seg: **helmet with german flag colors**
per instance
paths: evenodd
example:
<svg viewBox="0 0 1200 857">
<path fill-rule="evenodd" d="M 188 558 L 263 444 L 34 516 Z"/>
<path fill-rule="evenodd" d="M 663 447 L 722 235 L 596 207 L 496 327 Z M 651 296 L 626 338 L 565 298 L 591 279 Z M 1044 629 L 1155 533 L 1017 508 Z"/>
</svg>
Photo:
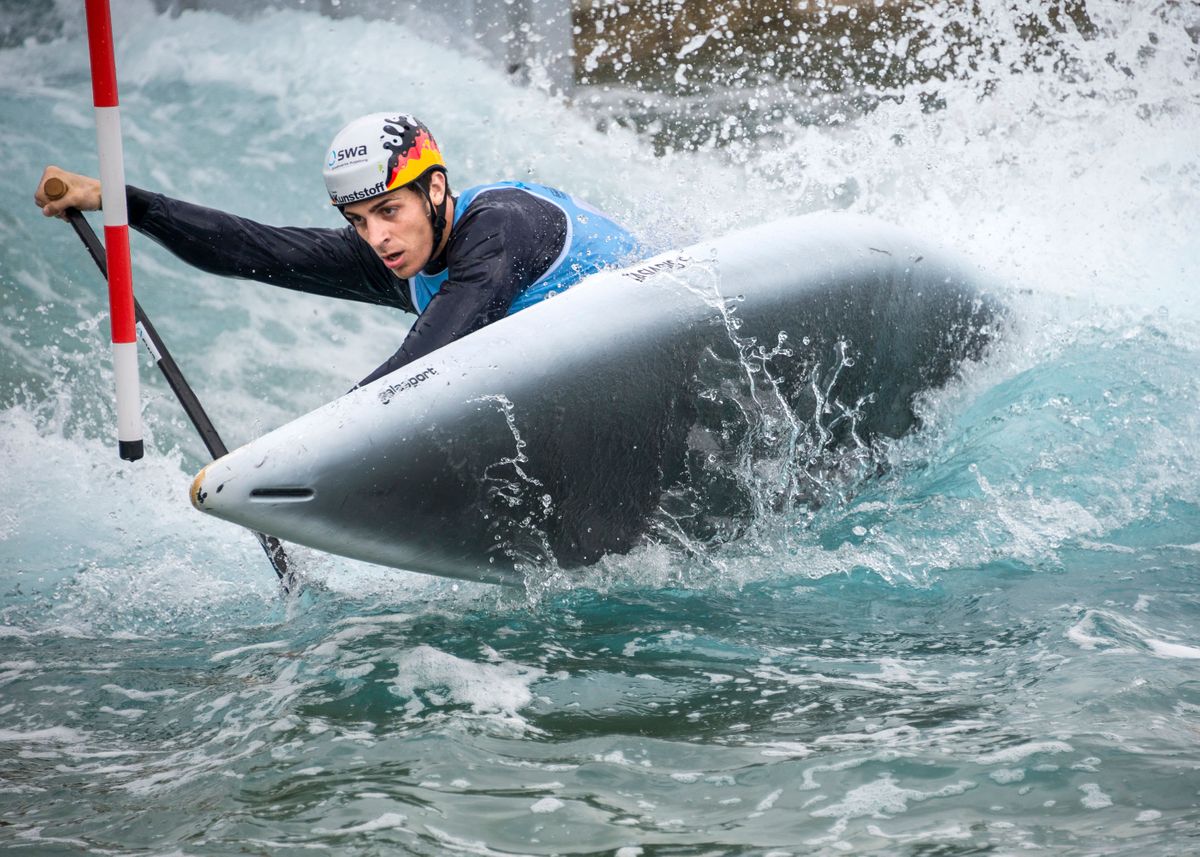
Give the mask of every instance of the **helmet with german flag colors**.
<svg viewBox="0 0 1200 857">
<path fill-rule="evenodd" d="M 446 172 L 445 163 L 434 139 L 426 126 L 410 114 L 396 113 L 377 113 L 361 117 L 348 124 L 336 135 L 327 152 L 323 175 L 332 203 L 339 207 L 377 196 L 407 185 L 435 169 Z"/>
</svg>

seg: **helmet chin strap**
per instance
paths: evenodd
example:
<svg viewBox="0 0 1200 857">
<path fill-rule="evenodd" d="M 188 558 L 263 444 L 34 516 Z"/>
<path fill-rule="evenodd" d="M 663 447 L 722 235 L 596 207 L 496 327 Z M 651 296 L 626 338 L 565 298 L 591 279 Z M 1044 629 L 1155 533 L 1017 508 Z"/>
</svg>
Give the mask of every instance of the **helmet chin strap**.
<svg viewBox="0 0 1200 857">
<path fill-rule="evenodd" d="M 415 183 L 417 187 L 425 197 L 429 210 L 429 216 L 433 232 L 432 246 L 430 259 L 431 263 L 436 256 L 444 234 L 446 225 L 445 210 L 446 212 L 448 193 L 444 194 L 442 202 L 436 207 L 432 202 L 429 191 L 419 183 Z"/>
</svg>

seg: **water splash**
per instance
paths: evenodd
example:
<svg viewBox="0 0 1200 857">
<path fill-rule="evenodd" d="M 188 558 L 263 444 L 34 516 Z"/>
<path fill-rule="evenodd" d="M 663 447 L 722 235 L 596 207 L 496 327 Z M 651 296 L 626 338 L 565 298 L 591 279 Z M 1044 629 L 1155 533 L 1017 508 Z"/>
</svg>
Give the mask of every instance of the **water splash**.
<svg viewBox="0 0 1200 857">
<path fill-rule="evenodd" d="M 4 846 L 49 850 L 289 850 L 566 853 L 586 839 L 594 849 L 804 851 L 818 838 L 831 850 L 1185 853 L 1198 818 L 1187 760 L 1195 749 L 1196 533 L 1200 532 L 1197 283 L 1196 4 L 1089 2 L 1090 31 L 1031 3 L 921 4 L 925 43 L 881 33 L 894 77 L 846 103 L 747 72 L 747 87 L 678 102 L 717 128 L 693 148 L 664 120 L 673 151 L 652 159 L 655 141 L 618 126 L 638 119 L 583 91 L 572 109 L 468 61 L 454 81 L 426 71 L 458 60 L 397 26 L 274 12 L 241 24 L 206 12 L 156 18 L 143 3 L 116 3 L 130 24 L 117 49 L 130 125 L 130 174 L 134 181 L 269 221 L 329 224 L 317 170 L 325 136 L 351 114 L 378 108 L 376 89 L 344 84 L 386 78 L 438 127 L 462 183 L 530 174 L 569 188 L 678 246 L 746 224 L 834 204 L 902 223 L 960 249 L 1010 287 L 1019 331 L 983 365 L 921 403 L 924 429 L 887 449 L 888 471 L 821 509 L 772 553 L 730 545 L 689 557 L 658 547 L 607 560 L 575 588 L 536 598 L 311 557 L 313 586 L 299 602 L 281 607 L 257 545 L 238 530 L 191 512 L 184 491 L 198 456 L 164 389 L 148 377 L 153 452 L 133 471 L 111 453 L 105 347 L 96 277 L 66 229 L 38 219 L 26 200 L 45 158 L 87 170 L 92 136 L 79 16 L 0 50 L 0 130 L 10 162 L 0 177 L 0 351 L 0 543 L 5 597 L 0 607 Z M 196 275 L 144 244 L 136 274 L 142 299 L 231 440 L 249 438 L 344 391 L 406 328 L 406 319 Z M 727 358 L 769 409 L 771 397 L 731 343 Z M 675 64 L 730 42 L 714 35 Z M 1030 65 L 1024 19 L 1040 22 Z"/>
<path fill-rule="evenodd" d="M 512 402 L 504 395 L 494 394 L 480 397 L 471 401 L 493 403 L 505 420 L 514 442 L 514 454 L 486 465 L 483 476 L 488 507 L 489 529 L 495 540 L 494 551 L 515 562 L 516 571 L 524 575 L 526 589 L 530 598 L 537 599 L 539 591 L 562 577 L 547 532 L 547 524 L 554 512 L 553 499 L 541 481 L 527 473 L 524 467 L 529 461 L 517 422 L 516 412 Z"/>
</svg>

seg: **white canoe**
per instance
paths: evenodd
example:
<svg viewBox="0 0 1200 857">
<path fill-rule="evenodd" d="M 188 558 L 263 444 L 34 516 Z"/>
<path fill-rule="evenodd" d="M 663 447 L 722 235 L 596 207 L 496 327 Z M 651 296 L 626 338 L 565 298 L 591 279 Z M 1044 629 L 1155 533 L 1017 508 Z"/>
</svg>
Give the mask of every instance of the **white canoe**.
<svg viewBox="0 0 1200 857">
<path fill-rule="evenodd" d="M 514 583 L 520 580 L 522 563 L 552 560 L 566 568 L 633 547 L 664 514 L 677 529 L 681 513 L 710 535 L 749 510 L 743 479 L 721 470 L 767 446 L 776 455 L 899 436 L 913 426 L 913 397 L 952 378 L 964 360 L 978 356 L 994 332 L 996 309 L 975 284 L 977 277 L 951 258 L 893 226 L 849 215 L 819 214 L 770 223 L 590 278 L 569 291 L 491 325 L 273 431 L 206 466 L 192 483 L 192 502 L 202 511 L 291 542 L 387 566 L 458 578 Z"/>
</svg>

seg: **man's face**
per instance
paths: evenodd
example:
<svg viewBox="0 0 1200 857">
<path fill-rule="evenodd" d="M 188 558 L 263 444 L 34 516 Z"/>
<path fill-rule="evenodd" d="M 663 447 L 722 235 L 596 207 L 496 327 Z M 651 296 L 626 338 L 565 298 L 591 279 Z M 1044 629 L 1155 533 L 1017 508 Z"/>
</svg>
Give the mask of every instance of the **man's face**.
<svg viewBox="0 0 1200 857">
<path fill-rule="evenodd" d="M 425 198 L 419 191 L 404 187 L 381 196 L 347 205 L 342 212 L 360 236 L 369 244 L 395 276 L 408 279 L 418 273 L 428 262 L 432 254 L 432 227 Z M 431 176 L 430 194 L 434 203 L 438 205 L 445 192 L 444 177 L 438 172 Z"/>
</svg>

